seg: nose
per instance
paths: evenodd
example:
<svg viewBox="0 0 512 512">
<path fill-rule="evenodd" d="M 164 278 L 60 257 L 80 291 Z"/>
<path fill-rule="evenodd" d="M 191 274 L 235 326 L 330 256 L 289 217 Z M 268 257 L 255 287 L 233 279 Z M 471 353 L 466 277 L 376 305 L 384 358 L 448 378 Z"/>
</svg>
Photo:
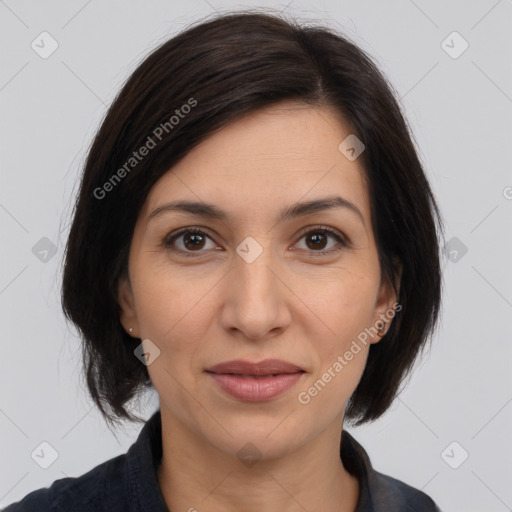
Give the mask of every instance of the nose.
<svg viewBox="0 0 512 512">
<path fill-rule="evenodd" d="M 289 300 L 292 294 L 283 279 L 277 263 L 269 247 L 265 247 L 259 256 L 253 261 L 245 259 L 237 254 L 233 263 L 234 267 L 225 283 L 225 300 L 223 305 L 221 321 L 224 329 L 252 341 L 264 340 L 281 334 L 290 323 L 291 316 Z"/>
</svg>

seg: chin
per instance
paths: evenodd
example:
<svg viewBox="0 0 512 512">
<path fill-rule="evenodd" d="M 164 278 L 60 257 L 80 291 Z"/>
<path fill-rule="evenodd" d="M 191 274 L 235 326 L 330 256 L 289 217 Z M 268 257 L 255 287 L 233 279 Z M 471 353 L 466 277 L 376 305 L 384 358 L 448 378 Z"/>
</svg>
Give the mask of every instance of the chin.
<svg viewBox="0 0 512 512">
<path fill-rule="evenodd" d="M 309 433 L 305 430 L 306 424 L 298 424 L 290 418 L 293 414 L 287 417 L 288 413 L 277 415 L 273 413 L 259 418 L 254 415 L 237 414 L 236 418 L 232 417 L 224 419 L 220 417 L 216 418 L 225 429 L 211 426 L 203 430 L 203 435 L 209 443 L 228 455 L 240 458 L 246 455 L 260 458 L 266 460 L 271 460 L 280 458 L 295 450 L 308 441 L 309 437 L 314 437 L 314 432 Z"/>
</svg>

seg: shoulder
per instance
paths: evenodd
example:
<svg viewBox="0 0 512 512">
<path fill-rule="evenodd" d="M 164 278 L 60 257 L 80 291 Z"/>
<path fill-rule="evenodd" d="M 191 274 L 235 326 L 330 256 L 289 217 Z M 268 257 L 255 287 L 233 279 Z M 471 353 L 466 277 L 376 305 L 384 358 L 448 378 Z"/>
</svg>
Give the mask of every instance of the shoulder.
<svg viewBox="0 0 512 512">
<path fill-rule="evenodd" d="M 371 493 L 372 497 L 376 502 L 385 503 L 393 506 L 393 510 L 408 512 L 441 512 L 439 508 L 430 496 L 422 491 L 388 475 L 383 474 L 374 470 L 371 476 Z"/>
<path fill-rule="evenodd" d="M 368 454 L 359 442 L 347 430 L 343 431 L 340 453 L 343 463 L 349 472 L 358 477 L 360 485 L 360 495 L 356 512 L 386 512 L 390 510 L 397 512 L 442 512 L 435 502 L 424 492 L 409 485 L 402 481 L 377 471 L 373 467 Z"/>
<path fill-rule="evenodd" d="M 125 463 L 126 453 L 108 460 L 98 465 L 86 473 L 78 477 L 68 477 L 56 480 L 48 487 L 38 489 L 29 493 L 20 501 L 10 504 L 2 512 L 67 512 L 71 510 L 75 512 L 83 512 L 92 510 L 103 511 L 105 504 L 109 502 L 107 495 L 123 495 L 123 470 Z M 113 506 L 108 508 L 109 512 L 116 512 L 124 509 Z M 108 481 L 108 487 L 104 484 Z"/>
<path fill-rule="evenodd" d="M 21 501 L 9 505 L 3 512 L 125 512 L 144 505 L 149 510 L 165 510 L 165 503 L 159 489 L 156 468 L 161 457 L 161 434 L 160 413 L 159 409 L 146 423 L 136 440 L 127 451 L 98 465 L 79 477 L 68 477 L 57 480 L 49 487 L 38 489 L 25 496 Z"/>
</svg>

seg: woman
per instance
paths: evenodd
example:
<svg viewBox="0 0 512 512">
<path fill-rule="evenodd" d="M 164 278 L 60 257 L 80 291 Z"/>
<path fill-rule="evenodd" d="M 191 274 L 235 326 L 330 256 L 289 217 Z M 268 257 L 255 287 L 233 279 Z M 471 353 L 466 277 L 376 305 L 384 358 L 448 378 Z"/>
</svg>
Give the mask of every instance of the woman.
<svg viewBox="0 0 512 512">
<path fill-rule="evenodd" d="M 136 419 L 128 402 L 148 386 L 158 391 L 160 405 L 128 452 L 103 463 L 78 478 L 63 478 L 7 507 L 7 512 L 25 511 L 284 511 L 439 511 L 432 498 L 405 483 L 375 471 L 364 449 L 343 427 L 345 422 L 359 425 L 379 418 L 389 407 L 435 327 L 440 307 L 441 283 L 438 236 L 442 231 L 439 211 L 391 87 L 367 55 L 344 37 L 323 27 L 310 27 L 267 14 L 243 12 L 215 17 L 184 31 L 152 52 L 133 73 L 110 108 L 90 148 L 67 245 L 62 294 L 64 312 L 81 332 L 88 390 L 109 424 Z"/>
</svg>

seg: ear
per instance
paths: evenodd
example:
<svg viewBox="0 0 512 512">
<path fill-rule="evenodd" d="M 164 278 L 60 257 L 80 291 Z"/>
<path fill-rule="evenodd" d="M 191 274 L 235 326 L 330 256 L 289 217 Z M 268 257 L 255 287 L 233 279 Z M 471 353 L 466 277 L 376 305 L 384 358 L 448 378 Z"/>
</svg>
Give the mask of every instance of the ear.
<svg viewBox="0 0 512 512">
<path fill-rule="evenodd" d="M 119 279 L 118 286 L 118 301 L 120 308 L 120 321 L 127 333 L 135 338 L 139 337 L 139 330 L 137 317 L 131 284 L 127 276 L 124 276 Z M 132 330 L 130 333 L 130 327 Z"/>
<path fill-rule="evenodd" d="M 396 277 L 394 284 L 387 278 L 383 277 L 376 302 L 372 327 L 376 330 L 382 328 L 376 335 L 372 337 L 370 343 L 376 343 L 381 340 L 389 329 L 394 317 L 395 313 L 401 309 L 401 305 L 398 305 L 398 296 L 400 289 L 403 267 L 401 262 L 397 257 L 393 257 L 393 264 L 395 269 Z"/>
</svg>

